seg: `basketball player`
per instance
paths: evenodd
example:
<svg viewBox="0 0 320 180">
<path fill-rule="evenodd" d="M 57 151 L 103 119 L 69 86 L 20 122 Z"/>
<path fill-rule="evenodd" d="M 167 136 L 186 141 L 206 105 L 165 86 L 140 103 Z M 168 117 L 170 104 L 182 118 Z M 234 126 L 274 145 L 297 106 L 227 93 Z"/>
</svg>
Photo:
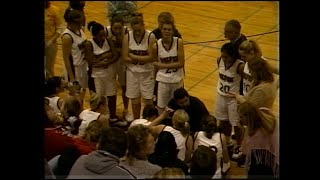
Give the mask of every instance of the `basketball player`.
<svg viewBox="0 0 320 180">
<path fill-rule="evenodd" d="M 86 48 L 85 49 L 85 57 L 92 66 L 92 76 L 94 79 L 96 90 L 98 95 L 102 96 L 106 96 L 108 100 L 108 105 L 110 112 L 110 123 L 117 121 L 119 120 L 116 116 L 116 97 L 117 99 L 116 92 L 117 89 L 116 84 L 116 62 L 119 58 L 119 53 L 117 53 L 115 48 L 111 39 L 106 39 L 106 34 L 105 27 L 99 23 L 95 22 L 96 21 L 92 21 L 88 23 L 88 28 L 91 33 L 93 38 L 85 43 Z"/>
<path fill-rule="evenodd" d="M 249 61 L 257 57 L 260 57 L 266 60 L 262 55 L 261 49 L 260 48 L 258 44 L 253 40 L 246 40 L 241 43 L 238 50 L 241 57 L 241 59 L 242 59 L 246 62 L 243 71 L 243 95 L 245 95 L 250 89 L 252 87 L 253 79 L 250 72 L 248 64 Z M 270 66 L 272 72 L 275 74 L 279 75 L 279 71 L 277 67 Z"/>
<path fill-rule="evenodd" d="M 158 41 L 162 36 L 161 28 L 163 23 L 168 20 L 171 20 L 173 23 L 174 25 L 174 19 L 173 15 L 169 12 L 161 12 L 158 16 L 158 27 L 151 32 L 155 35 L 155 36 Z M 154 92 L 154 96 L 153 101 L 154 99 L 154 104 L 157 104 L 158 83 L 158 81 L 156 81 L 155 84 Z M 173 32 L 173 36 L 176 37 L 182 38 L 181 34 L 180 34 L 176 28 L 174 28 Z M 155 67 L 155 75 L 154 73 L 155 77 L 158 70 Z"/>
<path fill-rule="evenodd" d="M 111 25 L 106 28 L 107 37 L 110 38 L 113 42 L 115 46 L 116 51 L 121 55 L 122 43 L 124 35 L 128 33 L 128 28 L 124 25 L 124 21 L 122 15 L 115 15 L 110 19 L 110 23 Z M 122 91 L 122 96 L 124 108 L 123 113 L 123 118 L 124 118 L 129 122 L 133 120 L 134 119 L 129 116 L 128 107 L 129 99 L 125 96 L 126 90 L 126 65 L 123 60 L 122 62 L 121 57 L 120 57 L 118 61 L 116 63 L 116 72 L 118 76 L 118 80 L 120 84 Z"/>
<path fill-rule="evenodd" d="M 62 78 L 63 77 L 53 76 L 47 80 L 45 84 L 46 90 L 45 98 L 49 100 L 49 104 L 48 105 L 53 109 L 55 113 L 60 114 L 61 112 L 61 108 L 63 103 L 63 99 L 59 97 L 59 93 L 62 93 L 64 90 L 66 84 Z"/>
<path fill-rule="evenodd" d="M 157 105 L 160 111 L 160 114 L 167 105 L 169 101 L 173 98 L 174 91 L 182 86 L 182 81 L 184 77 L 183 69 L 185 60 L 184 55 L 183 40 L 180 38 L 172 36 L 175 28 L 173 21 L 169 20 L 164 21 L 161 27 L 162 36 L 153 46 L 153 54 L 156 62 L 153 63 L 158 71 L 156 75 L 156 79 L 158 82 L 158 98 Z"/>
<path fill-rule="evenodd" d="M 174 19 L 173 15 L 169 12 L 161 12 L 158 16 L 158 27 L 151 32 L 155 35 L 155 36 L 158 41 L 162 36 L 161 28 L 163 23 L 167 20 L 169 19 L 170 20 L 174 23 Z M 176 37 L 182 38 L 182 37 L 178 30 L 175 28 L 173 31 L 173 36 Z"/>
<path fill-rule="evenodd" d="M 239 21 L 234 19 L 227 21 L 224 28 L 224 37 L 230 40 L 230 44 L 231 43 L 236 47 L 234 48 L 238 49 L 241 43 L 247 39 L 245 35 L 241 34 L 241 26 Z M 240 93 L 242 95 L 243 88 L 242 83 L 243 85 L 243 81 L 241 78 Z M 238 51 L 237 54 L 237 59 L 241 59 L 241 58 Z"/>
<path fill-rule="evenodd" d="M 82 13 L 84 17 L 82 21 L 82 27 L 84 28 L 86 23 L 86 19 L 84 10 L 85 6 L 85 1 L 73 0 L 71 1 L 69 1 L 69 7 L 75 10 L 77 10 L 81 12 Z"/>
<path fill-rule="evenodd" d="M 155 80 L 154 81 L 153 70 L 154 68 L 152 62 L 153 61 L 152 54 L 152 46 L 156 40 L 154 36 L 150 31 L 145 29 L 143 17 L 142 13 L 137 13 L 133 15 L 131 23 L 132 29 L 129 33 L 124 36 L 123 41 L 122 53 L 123 59 L 127 64 L 127 68 L 126 72 L 127 82 L 126 96 L 131 99 L 134 119 L 140 118 L 141 104 L 140 99 L 141 95 L 146 105 L 153 105 L 152 99 Z"/>
<path fill-rule="evenodd" d="M 83 101 L 86 90 L 88 86 L 88 76 L 87 72 L 88 68 L 88 63 L 84 59 L 84 52 L 85 50 L 83 42 L 86 40 L 86 36 L 82 28 L 83 19 L 83 15 L 80 11 L 69 8 L 65 12 L 64 17 L 67 24 L 67 28 L 62 34 L 61 38 L 62 42 L 62 46 L 63 58 L 65 66 L 67 78 L 64 78 L 73 84 L 76 80 L 83 89 L 79 97 Z"/>
<path fill-rule="evenodd" d="M 242 128 L 239 123 L 240 119 L 237 110 L 238 102 L 233 98 L 229 97 L 228 92 L 230 91 L 235 92 L 239 94 L 240 92 L 240 87 L 241 75 L 239 71 L 244 66 L 244 62 L 238 59 L 237 58 L 237 50 L 231 43 L 227 43 L 222 46 L 221 51 L 221 56 L 217 59 L 219 74 L 219 78 L 217 86 L 217 90 L 218 94 L 217 96 L 215 109 L 216 119 L 219 120 L 220 126 L 223 133 L 225 134 L 227 143 L 231 144 L 230 143 L 230 138 L 232 129 L 232 125 L 234 127 L 237 144 L 241 146 L 242 136 Z"/>
</svg>

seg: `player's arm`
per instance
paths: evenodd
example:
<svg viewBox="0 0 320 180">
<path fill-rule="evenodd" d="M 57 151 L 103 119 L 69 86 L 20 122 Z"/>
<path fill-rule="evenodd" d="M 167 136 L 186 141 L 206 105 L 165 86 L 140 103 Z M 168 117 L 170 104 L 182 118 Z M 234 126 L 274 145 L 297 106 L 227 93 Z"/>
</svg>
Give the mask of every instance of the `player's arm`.
<svg viewBox="0 0 320 180">
<path fill-rule="evenodd" d="M 161 69 L 166 68 L 164 69 L 168 69 L 170 68 L 175 69 L 184 67 L 185 59 L 184 51 L 183 40 L 179 38 L 178 41 L 178 62 L 170 63 L 159 63 L 161 62 L 154 63 L 157 68 Z"/>
<path fill-rule="evenodd" d="M 237 72 L 238 74 L 242 75 L 244 71 L 245 63 L 241 63 L 238 65 Z"/>
<path fill-rule="evenodd" d="M 119 54 L 116 49 L 114 45 L 114 43 L 111 38 L 107 38 L 106 40 L 107 40 L 110 46 L 111 51 L 112 53 L 112 57 L 107 58 L 106 64 L 107 66 L 116 62 L 119 58 Z"/>
<path fill-rule="evenodd" d="M 106 64 L 101 61 L 107 57 L 107 54 L 103 54 L 99 56 L 95 56 L 93 52 L 93 46 L 91 41 L 86 41 L 84 42 L 85 50 L 84 55 L 85 59 L 88 63 L 90 66 L 95 67 L 104 67 L 105 65 Z"/>
<path fill-rule="evenodd" d="M 125 34 L 125 35 L 122 42 L 122 51 L 121 55 L 124 62 L 131 63 L 133 62 L 131 58 L 129 56 L 129 33 Z"/>
<path fill-rule="evenodd" d="M 159 61 L 158 58 L 158 50 L 157 43 L 154 43 L 152 47 L 152 52 L 153 62 L 158 62 Z"/>
<path fill-rule="evenodd" d="M 153 61 L 152 53 L 153 45 L 156 41 L 155 35 L 152 33 L 150 33 L 149 42 L 148 51 L 148 55 L 144 56 L 135 55 L 131 53 L 129 53 L 129 57 L 133 60 L 137 62 L 144 63 L 148 63 Z"/>
<path fill-rule="evenodd" d="M 70 82 L 74 82 L 75 80 L 75 76 L 72 71 L 71 66 L 69 59 L 69 58 L 71 55 L 72 44 L 73 42 L 72 37 L 68 34 L 64 34 L 62 37 L 62 48 L 63 58 L 64 62 L 68 77 Z"/>
</svg>

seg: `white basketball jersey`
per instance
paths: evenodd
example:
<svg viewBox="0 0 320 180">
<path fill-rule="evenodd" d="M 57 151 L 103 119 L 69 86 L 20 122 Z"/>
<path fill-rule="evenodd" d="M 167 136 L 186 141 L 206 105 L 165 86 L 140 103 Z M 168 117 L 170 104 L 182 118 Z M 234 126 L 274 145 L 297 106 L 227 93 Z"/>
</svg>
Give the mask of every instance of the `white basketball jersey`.
<svg viewBox="0 0 320 180">
<path fill-rule="evenodd" d="M 246 62 L 244 67 L 243 74 L 243 95 L 245 95 L 250 89 L 252 87 L 253 79 L 249 70 L 248 63 L 249 62 Z"/>
<path fill-rule="evenodd" d="M 82 65 L 87 62 L 84 59 L 84 53 L 85 49 L 83 44 L 81 43 L 87 39 L 85 34 L 83 30 L 81 28 L 80 31 L 80 36 L 74 33 L 74 32 L 67 28 L 63 33 L 63 35 L 65 34 L 69 34 L 72 38 L 72 46 L 71 53 L 73 65 L 77 66 Z"/>
<path fill-rule="evenodd" d="M 115 63 L 108 65 L 108 68 L 104 68 L 94 67 L 92 69 L 92 75 L 91 75 L 93 78 L 102 77 L 114 76 L 112 75 L 116 73 L 116 70 Z M 93 39 L 88 40 L 92 43 L 93 48 L 93 52 L 94 56 L 98 56 L 103 54 L 106 53 L 111 52 L 110 44 L 109 44 L 108 40 L 105 40 L 102 47 L 99 47 Z"/>
<path fill-rule="evenodd" d="M 130 124 L 129 128 L 133 126 L 141 124 L 147 126 L 152 122 L 145 119 L 137 119 L 133 121 L 130 123 Z"/>
<path fill-rule="evenodd" d="M 57 113 L 61 113 L 61 112 L 58 106 L 58 102 L 60 98 L 61 97 L 55 96 L 53 97 L 46 97 L 49 101 L 49 105 L 52 109 L 53 107 L 54 112 Z"/>
<path fill-rule="evenodd" d="M 148 55 L 149 38 L 150 38 L 151 33 L 149 30 L 145 30 L 143 37 L 141 40 L 141 42 L 137 42 L 134 37 L 133 32 L 132 30 L 128 32 L 129 38 L 129 53 L 133 53 L 135 55 L 144 56 Z M 154 68 L 152 63 L 138 63 L 134 64 L 130 63 L 126 66 L 133 72 L 148 72 L 153 71 Z"/>
<path fill-rule="evenodd" d="M 89 123 L 93 121 L 98 119 L 100 115 L 101 114 L 96 112 L 89 110 L 91 109 L 86 109 L 84 110 L 80 113 L 79 118 L 82 119 L 81 125 L 79 127 L 79 131 L 78 135 L 82 137 L 84 136 L 85 130 L 88 127 Z"/>
<path fill-rule="evenodd" d="M 244 67 L 243 74 L 243 95 L 244 95 L 252 88 L 253 84 L 253 79 L 250 72 L 248 64 L 248 62 L 246 62 Z M 268 60 L 262 56 L 261 58 L 265 60 Z"/>
<path fill-rule="evenodd" d="M 241 75 L 237 73 L 238 66 L 243 63 L 243 61 L 238 59 L 234 62 L 232 66 L 227 69 L 223 59 L 221 59 L 219 65 L 218 64 L 219 79 L 218 83 L 217 88 L 218 93 L 224 96 L 228 95 L 226 93 L 230 91 L 233 92 L 238 93 L 239 95 L 240 87 Z"/>
<path fill-rule="evenodd" d="M 222 155 L 222 146 L 220 138 L 220 133 L 215 133 L 212 137 L 211 139 L 210 139 L 205 136 L 205 132 L 201 131 L 199 131 L 194 141 L 194 150 L 195 150 L 199 147 L 197 146 L 203 145 L 207 147 L 214 146 L 216 147 L 218 151 L 216 152 L 217 158 L 217 169 L 214 177 L 220 176 L 221 174 L 221 164 L 220 166 Z"/>
<path fill-rule="evenodd" d="M 173 37 L 172 43 L 170 47 L 171 48 L 167 50 L 164 46 L 162 40 L 162 38 L 157 41 L 158 57 L 159 62 L 164 63 L 171 63 L 178 62 L 178 37 Z M 183 68 L 179 68 L 177 69 L 158 69 L 157 75 L 156 76 L 156 80 L 161 82 L 170 83 L 177 83 L 181 81 L 184 77 Z"/>
<path fill-rule="evenodd" d="M 186 137 L 183 136 L 181 132 L 182 131 L 177 130 L 170 126 L 165 126 L 164 130 L 162 131 L 166 131 L 169 132 L 174 136 L 176 144 L 177 144 L 177 149 L 179 149 L 179 151 L 178 155 L 177 155 L 180 160 L 184 161 L 185 157 L 186 147 Z"/>
</svg>

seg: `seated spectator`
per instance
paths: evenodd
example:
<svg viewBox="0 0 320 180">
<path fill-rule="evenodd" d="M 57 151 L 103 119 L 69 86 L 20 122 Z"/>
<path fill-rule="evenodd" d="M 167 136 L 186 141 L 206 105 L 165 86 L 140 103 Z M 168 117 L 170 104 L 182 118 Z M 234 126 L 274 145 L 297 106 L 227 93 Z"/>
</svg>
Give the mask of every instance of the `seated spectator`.
<svg viewBox="0 0 320 180">
<path fill-rule="evenodd" d="M 203 123 L 203 131 L 196 132 L 194 136 L 194 150 L 195 150 L 199 147 L 197 146 L 203 145 L 209 147 L 216 147 L 217 149 L 216 156 L 217 154 L 217 169 L 215 174 L 214 179 L 218 178 L 222 178 L 222 173 L 226 173 L 229 169 L 231 165 L 229 160 L 229 156 L 227 146 L 226 139 L 224 135 L 224 134 L 218 132 L 217 121 L 215 117 L 211 115 L 205 117 L 205 119 Z M 223 161 L 222 165 L 223 165 L 221 169 L 221 161 Z"/>
<path fill-rule="evenodd" d="M 215 174 L 217 167 L 217 160 L 216 153 L 213 149 L 206 146 L 200 145 L 194 152 L 191 160 L 190 169 L 190 174 L 192 178 L 199 179 L 199 178 L 204 179 L 212 179 L 212 178 Z"/>
<path fill-rule="evenodd" d="M 146 125 L 146 126 L 150 125 L 151 122 L 159 116 L 159 112 L 158 112 L 157 108 L 153 107 L 155 106 L 151 106 L 147 105 L 149 106 L 145 106 L 143 110 L 143 119 L 137 119 L 131 122 L 130 126 L 129 127 L 129 128 L 135 125 L 139 124 Z"/>
<path fill-rule="evenodd" d="M 184 173 L 184 174 L 188 174 L 188 167 L 182 160 L 178 159 L 178 154 L 179 150 L 177 149 L 177 145 L 174 137 L 171 133 L 166 131 L 162 131 L 159 135 L 155 146 L 155 152 L 148 157 L 149 162 L 160 166 L 163 168 L 168 167 L 172 167 L 181 169 Z"/>
<path fill-rule="evenodd" d="M 87 155 L 83 155 L 76 161 L 71 170 L 67 179 L 129 179 L 133 179 L 135 178 L 128 170 L 123 167 L 119 166 L 119 158 L 123 157 L 127 149 L 127 137 L 124 131 L 118 128 L 114 127 L 104 128 L 101 134 L 96 150 Z"/>
<path fill-rule="evenodd" d="M 162 131 L 167 131 L 171 133 L 174 136 L 177 147 L 179 151 L 178 154 L 178 158 L 186 163 L 188 163 L 190 160 L 193 147 L 193 140 L 191 135 L 190 134 L 189 117 L 187 113 L 182 109 L 181 109 L 174 111 L 173 120 L 173 126 L 160 125 L 154 126 L 150 126 L 153 136 L 157 138 Z M 155 121 L 151 122 L 154 123 Z M 165 112 L 168 110 L 164 111 Z"/>
<path fill-rule="evenodd" d="M 146 126 L 140 124 L 132 127 L 128 129 L 127 133 L 128 139 L 128 151 L 126 156 L 120 163 L 120 165 L 124 167 L 130 171 L 133 175 L 140 179 L 141 178 L 152 178 L 154 174 L 160 170 L 161 170 L 161 167 L 150 163 L 149 161 L 148 163 L 148 156 L 154 152 L 155 145 L 155 141 L 154 138 L 151 133 L 149 128 Z"/>
<path fill-rule="evenodd" d="M 99 121 L 92 121 L 86 129 L 83 138 L 79 137 L 80 136 L 71 135 L 70 133 L 65 126 L 53 127 L 53 126 L 45 128 L 44 144 L 45 150 L 45 155 L 46 159 L 50 159 L 56 156 L 61 154 L 64 150 L 66 148 L 70 146 L 74 146 L 79 150 L 81 154 L 87 154 L 96 149 L 96 144 L 100 135 L 101 131 L 103 127 L 102 123 Z M 45 117 L 46 121 L 51 121 L 46 115 Z"/>
<path fill-rule="evenodd" d="M 48 162 L 51 167 L 51 168 L 57 179 L 66 179 L 72 167 L 75 162 L 80 156 L 81 155 L 79 150 L 74 146 L 68 146 L 70 147 L 66 147 L 63 152 L 59 155 L 52 159 Z"/>
<path fill-rule="evenodd" d="M 93 93 L 92 94 L 89 101 L 90 103 L 90 108 L 82 111 L 79 116 L 82 120 L 81 124 L 79 127 L 79 131 L 78 135 L 81 137 L 83 137 L 85 130 L 89 123 L 95 120 L 99 121 L 105 127 L 109 127 L 109 118 L 107 115 L 107 102 L 106 97 L 97 95 L 98 94 Z"/>
<path fill-rule="evenodd" d="M 186 179 L 186 177 L 183 171 L 179 168 L 171 168 L 173 167 L 169 168 L 168 167 L 164 168 L 156 173 L 153 177 L 153 179 Z"/>
</svg>

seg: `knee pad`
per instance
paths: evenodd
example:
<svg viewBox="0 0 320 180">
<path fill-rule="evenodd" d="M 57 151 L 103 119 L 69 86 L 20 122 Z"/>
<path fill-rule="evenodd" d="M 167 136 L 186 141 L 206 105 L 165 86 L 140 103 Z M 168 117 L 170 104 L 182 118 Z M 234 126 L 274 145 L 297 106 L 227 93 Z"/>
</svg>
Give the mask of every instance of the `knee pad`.
<svg viewBox="0 0 320 180">
<path fill-rule="evenodd" d="M 141 102 L 140 98 L 134 98 L 132 99 L 131 100 L 132 104 L 137 104 L 141 103 Z"/>
<path fill-rule="evenodd" d="M 154 105 L 153 100 L 151 99 L 144 99 L 145 106 L 146 105 Z"/>
</svg>

